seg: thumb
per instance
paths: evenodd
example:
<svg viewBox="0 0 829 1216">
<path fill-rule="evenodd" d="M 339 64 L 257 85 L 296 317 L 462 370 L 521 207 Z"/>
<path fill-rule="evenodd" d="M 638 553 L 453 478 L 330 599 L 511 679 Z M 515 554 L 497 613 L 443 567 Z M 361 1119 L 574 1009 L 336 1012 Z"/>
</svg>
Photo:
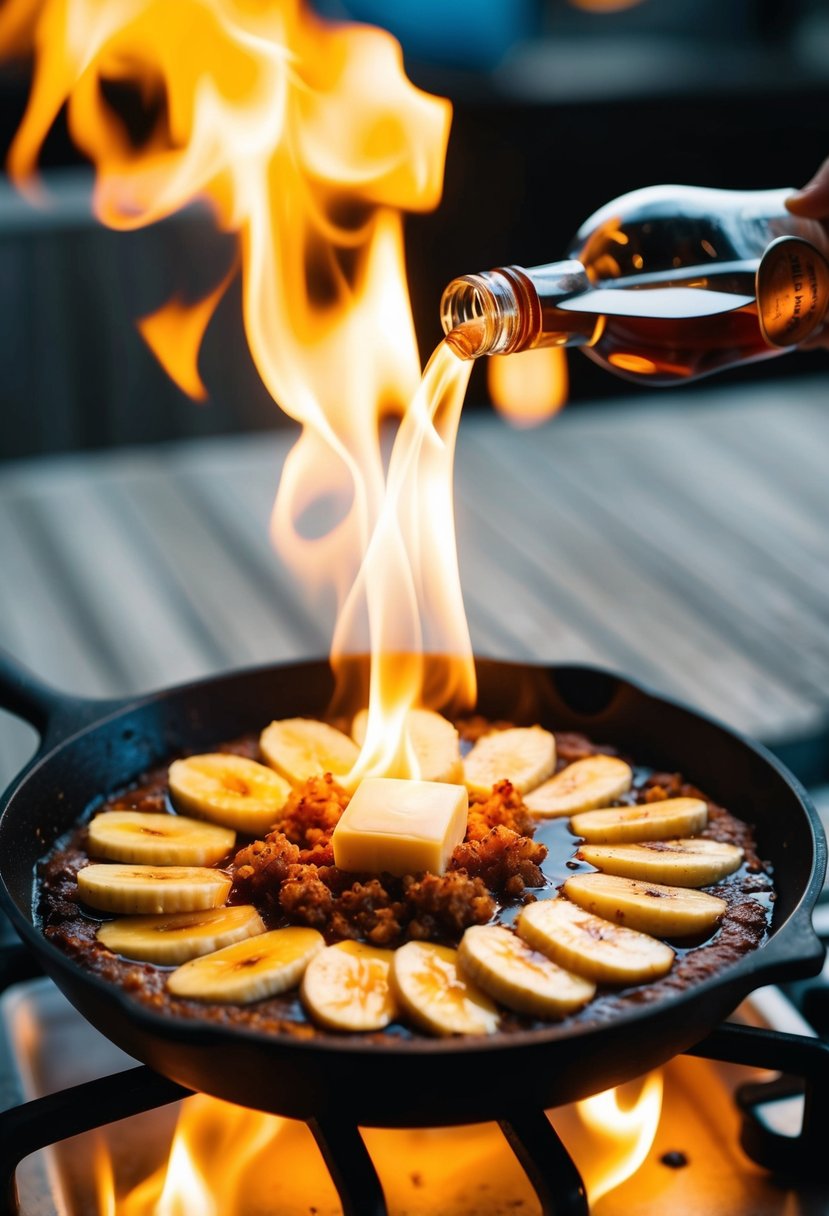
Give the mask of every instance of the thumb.
<svg viewBox="0 0 829 1216">
<path fill-rule="evenodd" d="M 829 158 L 827 158 L 810 181 L 800 190 L 786 199 L 786 206 L 790 212 L 798 216 L 815 219 L 829 219 Z"/>
</svg>

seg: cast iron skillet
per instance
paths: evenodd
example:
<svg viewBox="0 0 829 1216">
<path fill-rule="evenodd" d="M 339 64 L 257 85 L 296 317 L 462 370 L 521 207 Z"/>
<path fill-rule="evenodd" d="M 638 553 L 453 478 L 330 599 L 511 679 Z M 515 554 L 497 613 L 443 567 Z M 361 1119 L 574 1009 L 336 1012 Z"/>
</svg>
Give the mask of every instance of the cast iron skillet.
<svg viewBox="0 0 829 1216">
<path fill-rule="evenodd" d="M 491 1038 L 366 1041 L 331 1035 L 306 1041 L 165 1016 L 132 1001 L 124 991 L 81 969 L 42 936 L 33 921 L 33 871 L 36 862 L 91 802 L 129 783 L 146 769 L 182 749 L 204 749 L 264 725 L 274 717 L 318 715 L 326 709 L 332 688 L 327 662 L 315 661 L 243 671 L 120 702 L 81 701 L 55 692 L 12 663 L 0 667 L 0 703 L 41 730 L 41 749 L 6 794 L 0 826 L 0 894 L 5 911 L 56 983 L 88 1020 L 128 1053 L 181 1084 L 233 1102 L 297 1118 L 346 1112 L 361 1125 L 392 1126 L 479 1121 L 498 1117 L 507 1104 L 549 1109 L 638 1076 L 698 1042 L 756 986 L 818 972 L 824 952 L 811 926 L 810 911 L 823 883 L 827 846 L 816 814 L 800 784 L 771 754 L 700 715 L 648 693 L 619 676 L 586 667 L 539 667 L 492 661 L 479 661 L 479 711 L 490 717 L 578 730 L 621 746 L 642 763 L 669 770 L 678 769 L 715 799 L 756 825 L 761 855 L 773 861 L 778 895 L 768 941 L 733 965 L 688 990 L 626 1012 L 601 1026 L 555 1026 Z"/>
</svg>

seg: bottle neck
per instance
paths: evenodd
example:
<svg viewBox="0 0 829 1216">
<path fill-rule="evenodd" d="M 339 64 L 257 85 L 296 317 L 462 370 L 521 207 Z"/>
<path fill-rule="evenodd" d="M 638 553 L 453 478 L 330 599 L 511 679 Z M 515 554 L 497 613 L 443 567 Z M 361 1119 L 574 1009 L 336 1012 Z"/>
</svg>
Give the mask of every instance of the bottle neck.
<svg viewBox="0 0 829 1216">
<path fill-rule="evenodd" d="M 581 263 L 572 259 L 530 269 L 512 266 L 459 277 L 448 284 L 441 301 L 441 321 L 447 339 L 461 358 L 475 358 L 484 355 L 513 353 L 539 346 L 579 345 L 590 341 L 598 318 L 560 310 L 557 305 L 567 298 L 590 290 L 591 284 Z"/>
</svg>

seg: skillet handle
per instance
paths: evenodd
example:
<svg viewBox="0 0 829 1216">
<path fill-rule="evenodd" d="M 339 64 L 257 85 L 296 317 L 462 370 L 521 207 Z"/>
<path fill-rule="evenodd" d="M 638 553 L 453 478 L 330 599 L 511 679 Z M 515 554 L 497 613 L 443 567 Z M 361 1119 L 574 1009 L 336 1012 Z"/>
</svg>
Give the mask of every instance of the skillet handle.
<svg viewBox="0 0 829 1216">
<path fill-rule="evenodd" d="M 81 727 L 103 716 L 108 709 L 120 703 L 96 699 L 75 697 L 61 692 L 44 682 L 8 652 L 0 647 L 0 707 L 30 723 L 42 737 L 39 751 L 44 751 Z"/>
</svg>

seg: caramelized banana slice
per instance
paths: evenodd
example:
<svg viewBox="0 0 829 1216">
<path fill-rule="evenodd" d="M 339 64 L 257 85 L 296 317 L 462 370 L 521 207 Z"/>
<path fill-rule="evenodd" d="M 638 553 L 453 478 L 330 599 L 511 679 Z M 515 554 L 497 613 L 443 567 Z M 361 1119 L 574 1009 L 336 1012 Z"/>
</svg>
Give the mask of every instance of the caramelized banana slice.
<svg viewBox="0 0 829 1216">
<path fill-rule="evenodd" d="M 253 906 L 234 906 L 157 916 L 124 917 L 102 925 L 97 934 L 98 940 L 111 951 L 126 958 L 166 965 L 178 965 L 192 959 L 265 932 L 265 924 Z"/>
<path fill-rule="evenodd" d="M 395 951 L 370 946 L 364 943 L 348 941 L 323 949 L 310 961 L 302 980 L 301 997 L 305 1007 L 314 1021 L 327 1029 L 357 1032 L 383 1029 L 396 1017 L 397 1008 L 390 989 L 389 974 Z"/>
<path fill-rule="evenodd" d="M 169 783 L 171 795 L 176 806 L 201 819 L 206 819 L 253 836 L 261 837 L 274 825 L 291 791 L 290 785 L 269 768 L 252 760 L 231 754 L 215 753 L 193 756 L 175 761 L 169 768 Z"/>
<path fill-rule="evenodd" d="M 585 1005 L 595 995 L 595 984 L 562 968 L 506 928 L 492 925 L 470 927 L 466 930 L 458 951 L 458 964 L 462 972 L 493 998 L 512 1010 L 545 1019 L 558 1019 Z"/>
<path fill-rule="evenodd" d="M 272 722 L 260 735 L 260 748 L 268 764 L 293 785 L 298 785 L 312 777 L 330 773 L 336 778 L 341 778 L 349 772 L 357 761 L 359 750 L 353 740 L 328 724 L 312 719 L 294 718 Z"/>
<path fill-rule="evenodd" d="M 120 864 L 91 864 L 78 871 L 78 886 L 81 899 L 95 909 L 119 913 L 162 913 L 202 910 L 223 905 L 230 891 L 232 879 L 221 870 L 197 867 L 132 865 Z"/>
<path fill-rule="evenodd" d="M 90 823 L 88 831 L 89 851 L 91 855 L 117 861 L 158 865 L 182 865 L 209 866 L 219 861 L 233 848 L 236 837 L 234 831 L 179 815 L 121 811 L 109 811 L 97 815 Z"/>
<path fill-rule="evenodd" d="M 615 757 L 598 754 L 571 763 L 526 796 L 524 800 L 527 807 L 535 814 L 546 817 L 558 817 L 607 806 L 628 791 L 632 785 L 633 774 L 629 765 Z"/>
<path fill-rule="evenodd" d="M 700 799 L 683 797 L 645 804 L 584 812 L 571 818 L 571 831 L 591 843 L 621 843 L 669 839 L 694 835 L 703 829 L 707 822 L 707 804 Z"/>
<path fill-rule="evenodd" d="M 672 938 L 711 935 L 727 907 L 726 901 L 700 891 L 646 882 L 601 873 L 573 876 L 564 883 L 563 892 L 570 899 L 584 909 L 621 925 L 657 936 Z"/>
<path fill-rule="evenodd" d="M 423 709 L 412 709 L 407 716 L 406 723 L 412 746 L 420 766 L 420 780 L 457 784 L 463 781 L 463 765 L 460 757 L 458 732 L 449 720 L 434 711 Z M 352 736 L 361 748 L 366 736 L 368 711 L 363 709 L 356 715 L 352 724 Z"/>
<path fill-rule="evenodd" d="M 556 760 L 555 738 L 550 732 L 538 726 L 528 728 L 516 727 L 488 734 L 479 739 L 464 760 L 464 780 L 470 792 L 487 794 L 498 780 L 508 779 L 519 793 L 523 793 L 541 784 L 554 771 Z"/>
<path fill-rule="evenodd" d="M 411 941 L 396 951 L 390 973 L 392 989 L 402 1009 L 418 1026 L 435 1035 L 465 1034 L 482 1035 L 495 1033 L 498 1026 L 498 1011 L 488 997 L 460 975 L 457 966 L 457 950 L 431 943 Z"/>
<path fill-rule="evenodd" d="M 667 944 L 643 933 L 616 924 L 588 912 L 565 898 L 540 900 L 523 908 L 517 924 L 518 934 L 531 946 L 570 971 L 599 983 L 620 984 L 634 984 L 659 978 L 670 970 L 674 960 L 674 952 Z"/>
<path fill-rule="evenodd" d="M 699 837 L 662 841 L 652 841 L 627 845 L 584 845 L 578 851 L 576 856 L 608 874 L 683 887 L 703 887 L 712 885 L 739 868 L 744 856 L 743 850 L 733 845 Z"/>
<path fill-rule="evenodd" d="M 173 995 L 194 1000 L 246 1004 L 287 991 L 299 983 L 309 962 L 324 946 L 323 936 L 312 928 L 289 927 L 271 931 L 192 960 L 180 967 L 169 976 L 166 986 Z"/>
</svg>

